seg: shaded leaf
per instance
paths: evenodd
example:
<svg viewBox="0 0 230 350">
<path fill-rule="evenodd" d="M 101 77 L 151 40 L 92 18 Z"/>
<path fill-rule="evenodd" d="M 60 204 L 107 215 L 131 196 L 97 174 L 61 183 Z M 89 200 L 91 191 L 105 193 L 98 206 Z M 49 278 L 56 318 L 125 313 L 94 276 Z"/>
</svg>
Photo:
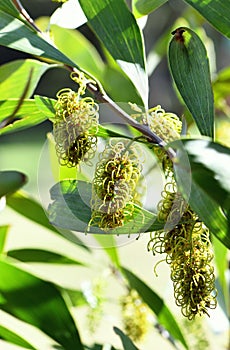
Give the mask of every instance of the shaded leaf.
<svg viewBox="0 0 230 350">
<path fill-rule="evenodd" d="M 5 243 L 7 238 L 8 233 L 10 226 L 8 225 L 3 225 L 5 226 L 0 226 L 0 254 L 4 252 Z"/>
<path fill-rule="evenodd" d="M 228 37 L 230 37 L 230 25 L 229 27 L 230 20 L 229 1 L 227 0 L 183 0 L 187 3 L 193 7 L 208 21 L 218 30 L 223 34 L 227 36 Z"/>
<path fill-rule="evenodd" d="M 143 17 L 141 16 L 147 15 L 161 6 L 169 0 L 132 0 L 132 4 L 133 12 L 136 18 Z"/>
<path fill-rule="evenodd" d="M 140 95 L 146 107 L 148 104 L 148 79 L 145 70 L 145 63 L 143 42 L 141 33 L 133 15 L 130 12 L 124 0 L 94 0 L 93 2 L 90 0 L 79 0 L 83 10 L 88 19 L 89 24 L 104 45 L 133 83 Z"/>
<path fill-rule="evenodd" d="M 24 248 L 26 249 L 22 249 L 8 250 L 7 255 L 18 260 L 25 262 L 47 263 L 58 264 L 71 264 L 80 265 L 84 266 L 85 264 L 75 259 L 67 257 L 57 253 L 40 249 L 34 249 Z"/>
<path fill-rule="evenodd" d="M 69 65 L 77 67 L 70 59 L 69 59 L 51 44 L 46 41 L 42 36 L 29 27 L 24 23 L 16 18 L 0 10 L 0 16 L 1 20 L 0 25 L 0 45 L 6 46 L 10 48 L 14 49 L 44 58 L 46 58 Z"/>
<path fill-rule="evenodd" d="M 213 94 L 211 84 L 209 64 L 205 47 L 198 35 L 190 29 L 185 27 L 182 27 L 177 29 L 173 32 L 174 36 L 170 43 L 168 55 L 171 72 L 176 85 L 185 103 L 192 115 L 202 135 L 213 137 L 214 133 L 214 107 Z"/>
<path fill-rule="evenodd" d="M 23 173 L 16 171 L 0 171 L 0 197 L 4 196 L 10 193 L 12 193 L 16 191 L 21 187 L 27 182 L 27 178 Z"/>
<path fill-rule="evenodd" d="M 91 209 L 90 205 L 92 193 L 92 184 L 83 181 L 71 180 L 64 180 L 54 185 L 50 191 L 52 203 L 48 206 L 49 219 L 52 224 L 58 227 L 80 232 L 107 234 L 135 234 L 163 229 L 164 224 L 158 222 L 155 214 L 136 206 L 131 220 L 126 222 L 123 226 L 105 232 L 97 227 L 92 226 L 88 227 L 88 224 L 91 218 Z"/>
<path fill-rule="evenodd" d="M 155 314 L 157 318 L 159 323 L 166 328 L 168 332 L 172 335 L 173 338 L 180 341 L 184 345 L 187 350 L 188 347 L 183 335 L 173 315 L 167 307 L 162 298 L 159 297 L 154 291 L 135 275 L 129 270 L 123 267 L 122 270 L 124 274 L 128 281 L 131 288 L 136 290 L 142 299 L 149 307 Z"/>
<path fill-rule="evenodd" d="M 24 60 L 17 60 L 4 64 L 0 68 L 0 92 L 1 100 L 12 98 L 20 98 L 28 81 L 29 73 L 31 70 L 31 78 L 29 87 L 26 93 L 25 98 L 29 98 L 33 93 L 41 77 L 47 70 L 51 68 L 56 67 L 56 65 L 51 65 L 31 59 Z"/>
<path fill-rule="evenodd" d="M 226 247 L 230 248 L 230 163 L 230 149 L 221 145 L 208 140 L 182 140 L 179 142 L 174 142 L 170 144 L 178 150 L 175 168 L 177 183 L 181 192 L 194 210 L 205 224 L 211 231 Z"/>
<path fill-rule="evenodd" d="M 19 335 L 8 328 L 4 327 L 5 326 L 0 325 L 0 338 L 4 340 L 22 347 L 28 349 L 36 350 L 37 349 L 30 344 L 24 339 Z"/>
<path fill-rule="evenodd" d="M 119 336 L 123 345 L 123 349 L 126 350 L 138 350 L 138 349 L 134 344 L 132 341 L 123 331 L 116 327 L 113 328 L 115 333 Z"/>
<path fill-rule="evenodd" d="M 38 202 L 31 198 L 26 194 L 22 192 L 18 192 L 12 195 L 7 198 L 7 205 L 20 214 L 32 221 L 50 230 L 59 235 L 61 234 L 54 226 L 49 223 L 48 217 L 44 209 Z M 65 236 L 69 240 L 78 245 L 89 252 L 90 250 L 80 239 L 70 232 L 65 232 Z"/>
<path fill-rule="evenodd" d="M 19 12 L 14 5 L 11 0 L 4 0 L 6 1 L 1 1 L 0 6 L 0 10 L 1 10 L 13 16 L 20 18 L 20 14 Z"/>
<path fill-rule="evenodd" d="M 44 281 L 12 265 L 6 261 L 1 260 L 0 263 L 1 276 L 0 281 L 0 291 L 2 296 L 1 303 L 1 308 L 5 311 L 26 322 L 38 328 L 58 342 L 67 350 L 72 350 L 75 348 L 83 350 L 78 331 L 71 315 L 58 289 L 53 284 Z"/>
</svg>

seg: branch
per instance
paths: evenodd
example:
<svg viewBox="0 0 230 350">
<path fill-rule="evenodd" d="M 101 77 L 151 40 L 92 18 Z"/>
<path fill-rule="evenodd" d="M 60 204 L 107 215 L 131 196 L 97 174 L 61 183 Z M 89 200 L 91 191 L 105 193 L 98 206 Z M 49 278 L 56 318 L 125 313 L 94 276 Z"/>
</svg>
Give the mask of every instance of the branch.
<svg viewBox="0 0 230 350">
<path fill-rule="evenodd" d="M 112 109 L 128 124 L 133 127 L 140 132 L 147 138 L 149 142 L 156 144 L 165 149 L 170 159 L 175 159 L 176 155 L 175 151 L 171 148 L 166 149 L 166 142 L 154 133 L 150 129 L 147 125 L 140 124 L 135 120 L 127 113 L 118 106 L 104 91 L 101 87 L 99 83 L 96 82 L 94 83 L 90 81 L 87 85 L 87 89 L 93 94 L 98 102 L 107 103 L 110 107 Z M 26 20 L 37 32 L 42 33 L 38 27 L 36 26 L 34 22 L 26 11 L 21 4 L 19 0 L 12 0 L 14 4 L 19 11 Z M 73 72 L 78 74 L 78 71 L 74 68 L 70 66 L 64 65 L 69 71 Z M 92 79 L 95 81 L 95 78 Z"/>
</svg>

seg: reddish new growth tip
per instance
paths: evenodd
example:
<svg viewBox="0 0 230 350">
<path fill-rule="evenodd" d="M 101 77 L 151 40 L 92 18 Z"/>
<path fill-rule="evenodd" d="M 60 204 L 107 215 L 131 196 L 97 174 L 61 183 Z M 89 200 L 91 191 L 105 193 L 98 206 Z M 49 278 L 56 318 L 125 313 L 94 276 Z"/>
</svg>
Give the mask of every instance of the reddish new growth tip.
<svg viewBox="0 0 230 350">
<path fill-rule="evenodd" d="M 172 32 L 172 35 L 174 35 L 175 40 L 179 42 L 184 43 L 184 39 L 183 34 L 185 31 L 186 30 L 182 28 L 178 28 Z"/>
</svg>

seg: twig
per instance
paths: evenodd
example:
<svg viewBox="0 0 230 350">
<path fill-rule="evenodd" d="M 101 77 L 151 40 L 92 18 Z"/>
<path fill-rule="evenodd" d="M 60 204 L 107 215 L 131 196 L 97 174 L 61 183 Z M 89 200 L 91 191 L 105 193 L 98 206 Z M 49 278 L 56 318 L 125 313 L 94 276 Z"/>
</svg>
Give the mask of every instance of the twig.
<svg viewBox="0 0 230 350">
<path fill-rule="evenodd" d="M 42 32 L 36 25 L 33 20 L 27 12 L 22 5 L 19 0 L 12 0 L 13 3 L 20 13 L 25 19 L 37 32 L 42 33 Z"/>
<path fill-rule="evenodd" d="M 166 149 L 166 142 L 149 129 L 151 128 L 146 125 L 141 124 L 135 120 L 127 113 L 122 109 L 108 96 L 97 82 L 94 83 L 90 81 L 87 85 L 87 89 L 93 94 L 98 102 L 107 103 L 110 107 L 112 109 L 125 121 L 131 126 L 142 133 L 148 140 L 148 141 L 156 144 L 165 149 L 170 159 L 175 159 L 176 155 L 175 151 L 171 148 Z M 12 0 L 14 4 L 19 11 L 22 15 L 29 23 L 35 30 L 41 33 L 40 29 L 37 27 L 29 15 L 26 11 L 21 4 L 19 0 Z M 75 73 L 79 73 L 76 69 L 68 65 L 64 65 L 67 69 Z"/>
</svg>

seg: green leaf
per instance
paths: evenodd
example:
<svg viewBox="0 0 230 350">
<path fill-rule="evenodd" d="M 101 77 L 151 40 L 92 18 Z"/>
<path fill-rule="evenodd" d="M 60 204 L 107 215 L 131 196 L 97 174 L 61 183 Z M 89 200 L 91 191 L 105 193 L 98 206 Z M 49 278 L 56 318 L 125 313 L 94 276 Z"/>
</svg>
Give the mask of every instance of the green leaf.
<svg viewBox="0 0 230 350">
<path fill-rule="evenodd" d="M 58 254 L 54 252 L 49 251 L 40 249 L 32 249 L 26 248 L 24 249 L 19 249 L 11 250 L 7 252 L 7 255 L 18 260 L 25 262 L 47 263 L 58 264 L 69 264 L 80 265 L 84 266 L 84 263 L 72 258 Z"/>
<path fill-rule="evenodd" d="M 25 60 L 18 60 L 4 64 L 4 65 L 0 66 L 0 92 L 1 100 L 12 98 L 20 98 L 24 91 L 24 89 L 28 81 L 29 73 L 31 70 L 31 78 L 29 88 L 24 98 L 29 98 L 33 93 L 41 77 L 47 70 L 51 68 L 56 67 L 56 65 L 51 65 L 31 59 L 27 59 Z"/>
<path fill-rule="evenodd" d="M 8 233 L 10 226 L 8 225 L 3 225 L 5 226 L 0 226 L 0 254 L 4 252 L 5 243 L 7 238 Z"/>
<path fill-rule="evenodd" d="M 90 0 L 79 0 L 83 10 L 88 20 L 90 26 L 110 53 L 130 79 L 139 93 L 146 108 L 148 104 L 148 80 L 145 68 L 145 63 L 143 41 L 139 28 L 134 17 L 130 12 L 124 0 L 94 0 L 93 2 Z"/>
<path fill-rule="evenodd" d="M 124 333 L 123 331 L 116 327 L 113 328 L 115 333 L 119 336 L 121 340 L 123 345 L 123 349 L 126 350 L 138 350 L 138 349 L 134 344 L 130 338 L 125 334 Z"/>
<path fill-rule="evenodd" d="M 23 100 L 22 104 L 14 116 L 14 120 L 8 124 L 6 122 L 6 126 L 4 126 L 6 119 L 12 115 L 20 102 L 20 99 L 10 99 L 5 101 L 0 101 L 0 135 L 12 133 L 17 131 L 26 129 L 37 125 L 41 123 L 47 119 L 47 116 L 40 112 L 37 107 L 34 100 Z M 2 123 L 2 128 L 1 126 Z"/>
<path fill-rule="evenodd" d="M 34 98 L 36 106 L 41 113 L 48 118 L 52 120 L 53 117 L 54 119 L 55 113 L 55 108 L 56 100 L 43 96 L 35 95 Z"/>
<path fill-rule="evenodd" d="M 20 14 L 19 12 L 14 5 L 11 0 L 5 0 L 3 3 L 3 0 L 0 4 L 0 10 L 9 14 L 15 17 L 16 17 L 20 18 Z"/>
<path fill-rule="evenodd" d="M 38 328 L 58 342 L 67 350 L 71 350 L 75 349 L 83 350 L 78 331 L 71 315 L 58 289 L 53 284 L 44 281 L 12 265 L 6 261 L 1 260 L 0 265 L 1 275 L 0 279 L 1 303 L 1 309 L 30 324 Z"/>
<path fill-rule="evenodd" d="M 132 0 L 132 4 L 133 12 L 136 18 L 143 17 L 141 16 L 147 15 L 161 6 L 169 0 Z"/>
<path fill-rule="evenodd" d="M 230 67 L 227 67 L 219 72 L 213 83 L 213 88 L 215 100 L 218 102 L 219 99 L 224 98 L 230 95 L 229 85 L 230 83 Z"/>
<path fill-rule="evenodd" d="M 25 193 L 21 192 L 18 192 L 13 195 L 7 197 L 7 205 L 17 212 L 25 217 L 30 220 L 50 230 L 59 235 L 62 234 L 54 226 L 50 224 L 47 214 L 42 206 L 38 202 L 31 198 Z M 90 250 L 80 239 L 70 232 L 65 232 L 65 236 L 69 240 L 78 245 L 89 252 Z"/>
<path fill-rule="evenodd" d="M 4 327 L 5 326 L 0 325 L 0 338 L 4 340 L 22 347 L 28 349 L 36 350 L 36 348 L 35 348 L 19 335 L 12 331 L 8 328 Z"/>
<path fill-rule="evenodd" d="M 58 49 L 62 52 L 80 67 L 86 71 L 94 76 L 101 81 L 103 76 L 103 73 L 105 66 L 100 56 L 95 48 L 90 41 L 88 41 L 79 31 L 62 28 L 54 25 L 51 28 L 52 35 L 54 42 Z"/>
<path fill-rule="evenodd" d="M 162 298 L 159 297 L 154 291 L 135 275 L 127 269 L 123 267 L 122 269 L 124 274 L 128 281 L 131 288 L 136 290 L 142 299 L 156 315 L 159 323 L 166 328 L 168 332 L 172 335 L 173 338 L 180 341 L 184 345 L 187 350 L 188 347 L 183 335 L 173 315 L 167 307 Z"/>
<path fill-rule="evenodd" d="M 212 238 L 212 243 L 214 251 L 214 256 L 218 279 L 218 283 L 220 287 L 222 296 L 223 296 L 223 301 L 224 299 L 222 306 L 223 310 L 226 310 L 228 314 L 230 300 L 229 299 L 229 288 L 226 277 L 226 272 L 228 268 L 228 250 L 214 235 Z M 220 297 L 219 292 L 218 295 Z M 220 303 L 220 299 L 219 297 L 219 301 Z M 227 317 L 230 315 L 226 315 Z"/>
<path fill-rule="evenodd" d="M 208 21 L 218 30 L 223 34 L 230 38 L 230 25 L 229 27 L 230 20 L 229 1 L 227 0 L 185 0 L 185 2 L 192 6 L 194 8 Z"/>
<path fill-rule="evenodd" d="M 214 109 L 213 94 L 211 84 L 209 65 L 206 49 L 198 35 L 190 29 L 185 27 L 182 27 L 177 29 L 173 32 L 174 36 L 170 43 L 168 55 L 169 55 L 169 62 L 172 76 L 179 91 L 185 103 L 192 115 L 201 133 L 202 134 L 213 138 L 214 132 Z"/>
<path fill-rule="evenodd" d="M 77 66 L 74 63 L 51 44 L 46 41 L 42 36 L 26 25 L 21 21 L 6 13 L 0 10 L 0 16 L 1 20 L 0 25 L 0 45 L 6 46 L 10 48 L 14 49 L 44 58 L 46 58 L 69 65 L 75 67 Z"/>
<path fill-rule="evenodd" d="M 163 228 L 164 224 L 158 222 L 155 214 L 136 206 L 131 220 L 126 222 L 123 226 L 105 232 L 97 227 L 92 226 L 88 227 L 88 224 L 91 218 L 91 209 L 90 205 L 92 193 L 92 185 L 86 182 L 68 179 L 55 184 L 50 191 L 52 203 L 48 206 L 49 220 L 54 226 L 79 232 L 89 233 L 112 234 L 138 234 L 144 232 L 156 231 Z"/>
<path fill-rule="evenodd" d="M 10 193 L 12 193 L 16 191 L 26 183 L 27 179 L 27 178 L 23 173 L 16 171 L 1 171 L 0 174 L 0 197 L 4 196 Z"/>
<path fill-rule="evenodd" d="M 204 223 L 211 231 L 226 247 L 230 248 L 230 162 L 230 149 L 221 145 L 208 140 L 182 140 L 171 143 L 171 146 L 178 150 L 175 166 L 176 177 L 179 188 L 185 198 Z"/>
</svg>

